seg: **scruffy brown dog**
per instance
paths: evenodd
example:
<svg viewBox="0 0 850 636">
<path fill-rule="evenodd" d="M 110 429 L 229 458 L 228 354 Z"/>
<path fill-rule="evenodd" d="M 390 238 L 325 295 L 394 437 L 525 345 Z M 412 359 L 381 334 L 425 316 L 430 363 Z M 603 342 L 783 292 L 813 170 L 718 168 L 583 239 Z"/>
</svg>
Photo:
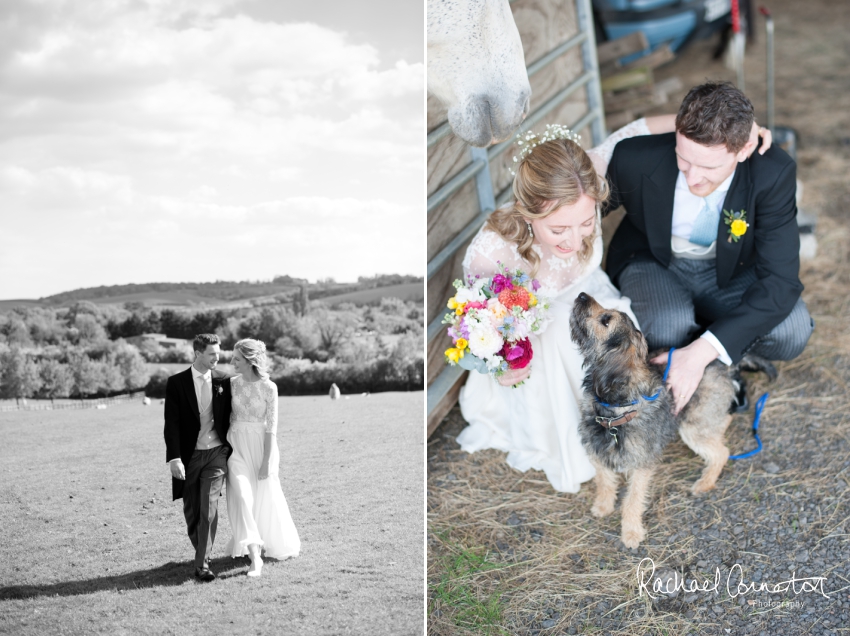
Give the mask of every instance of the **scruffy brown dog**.
<svg viewBox="0 0 850 636">
<path fill-rule="evenodd" d="M 661 369 L 648 363 L 648 353 L 645 338 L 625 313 L 601 307 L 592 297 L 582 292 L 576 300 L 570 320 L 572 337 L 583 353 L 586 372 L 579 430 L 583 444 L 596 470 L 596 496 L 592 511 L 593 516 L 602 517 L 614 511 L 620 472 L 628 477 L 628 490 L 622 505 L 622 542 L 629 548 L 635 548 L 646 538 L 642 519 L 653 474 L 661 460 L 663 449 L 679 434 L 683 441 L 706 462 L 702 475 L 692 488 L 694 494 L 703 493 L 713 488 L 729 456 L 729 451 L 724 442 L 724 433 L 730 422 L 729 406 L 736 392 L 723 364 L 716 361 L 709 365 L 696 392 L 677 417 L 672 415 L 672 396 L 663 381 Z"/>
</svg>

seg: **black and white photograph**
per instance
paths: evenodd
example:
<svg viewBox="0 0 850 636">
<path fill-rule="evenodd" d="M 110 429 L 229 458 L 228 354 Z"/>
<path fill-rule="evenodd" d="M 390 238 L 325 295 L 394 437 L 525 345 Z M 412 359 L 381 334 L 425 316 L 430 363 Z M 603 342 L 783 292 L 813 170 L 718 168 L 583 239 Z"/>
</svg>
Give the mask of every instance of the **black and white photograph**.
<svg viewBox="0 0 850 636">
<path fill-rule="evenodd" d="M 419 2 L 279 2 L 272 0 L 13 0 L 0 5 L 0 429 L 5 439 L 0 466 L 0 521 L 6 544 L 0 583 L 0 634 L 424 634 L 425 626 L 424 412 L 425 408 L 425 69 L 424 6 Z"/>
<path fill-rule="evenodd" d="M 850 273 L 850 184 L 850 72 L 847 61 L 850 9 L 845 3 L 729 0 L 456 0 L 426 0 L 427 100 L 427 632 L 434 635 L 657 634 L 845 634 L 850 624 L 850 544 L 848 540 L 850 343 L 846 334 Z"/>
</svg>

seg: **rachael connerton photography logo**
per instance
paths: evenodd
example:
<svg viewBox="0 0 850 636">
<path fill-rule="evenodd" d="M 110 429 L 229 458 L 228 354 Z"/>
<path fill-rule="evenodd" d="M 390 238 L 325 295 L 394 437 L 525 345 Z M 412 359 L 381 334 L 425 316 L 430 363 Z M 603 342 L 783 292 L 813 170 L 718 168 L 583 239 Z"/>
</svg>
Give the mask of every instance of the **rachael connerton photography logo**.
<svg viewBox="0 0 850 636">
<path fill-rule="evenodd" d="M 715 570 L 714 579 L 704 579 L 701 584 L 696 579 L 686 580 L 675 571 L 668 577 L 655 577 L 655 564 L 652 558 L 646 556 L 638 565 L 636 571 L 640 597 L 645 593 L 652 599 L 658 598 L 652 593 L 670 595 L 680 590 L 687 593 L 708 592 L 719 594 L 723 578 L 719 565 Z M 729 597 L 733 598 L 753 592 L 764 592 L 776 594 L 792 591 L 796 595 L 818 591 L 824 598 L 829 598 L 824 589 L 825 577 L 821 576 L 801 578 L 796 578 L 796 571 L 792 572 L 791 578 L 777 583 L 761 582 L 746 582 L 742 566 L 736 563 L 729 570 L 725 579 L 725 588 Z M 760 602 L 750 600 L 748 604 L 752 605 Z M 777 607 L 781 601 L 773 601 Z"/>
<path fill-rule="evenodd" d="M 801 610 L 805 604 L 801 601 L 798 600 L 790 601 L 786 599 L 780 600 L 759 600 L 751 599 L 747 601 L 748 605 L 755 607 L 757 609 L 796 609 Z"/>
</svg>

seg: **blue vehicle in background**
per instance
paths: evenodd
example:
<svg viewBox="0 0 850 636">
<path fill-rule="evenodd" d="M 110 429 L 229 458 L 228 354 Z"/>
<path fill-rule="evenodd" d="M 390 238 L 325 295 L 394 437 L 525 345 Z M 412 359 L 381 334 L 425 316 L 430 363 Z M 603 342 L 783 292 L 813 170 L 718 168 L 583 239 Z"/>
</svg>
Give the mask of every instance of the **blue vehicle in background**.
<svg viewBox="0 0 850 636">
<path fill-rule="evenodd" d="M 617 39 L 637 31 L 643 31 L 649 43 L 649 50 L 624 58 L 623 63 L 628 62 L 654 50 L 664 44 L 669 44 L 672 51 L 676 52 L 693 39 L 702 39 L 716 32 L 729 29 L 731 15 L 731 0 L 592 0 L 598 42 Z"/>
</svg>

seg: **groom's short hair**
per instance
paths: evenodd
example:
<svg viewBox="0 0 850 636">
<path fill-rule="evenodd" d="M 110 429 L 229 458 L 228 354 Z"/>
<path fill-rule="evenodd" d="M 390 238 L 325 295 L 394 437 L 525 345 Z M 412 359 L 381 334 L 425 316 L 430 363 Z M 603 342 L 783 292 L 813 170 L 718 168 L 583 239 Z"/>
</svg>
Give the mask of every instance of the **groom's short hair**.
<svg viewBox="0 0 850 636">
<path fill-rule="evenodd" d="M 691 89 L 684 99 L 677 114 L 675 123 L 676 131 L 688 139 L 704 146 L 725 146 L 730 153 L 736 153 L 742 149 L 749 139 L 754 119 L 754 109 L 748 98 L 729 82 L 707 82 Z"/>
<path fill-rule="evenodd" d="M 209 345 L 221 344 L 218 336 L 214 334 L 200 334 L 195 336 L 193 343 L 193 350 L 197 352 L 203 353 Z"/>
</svg>

